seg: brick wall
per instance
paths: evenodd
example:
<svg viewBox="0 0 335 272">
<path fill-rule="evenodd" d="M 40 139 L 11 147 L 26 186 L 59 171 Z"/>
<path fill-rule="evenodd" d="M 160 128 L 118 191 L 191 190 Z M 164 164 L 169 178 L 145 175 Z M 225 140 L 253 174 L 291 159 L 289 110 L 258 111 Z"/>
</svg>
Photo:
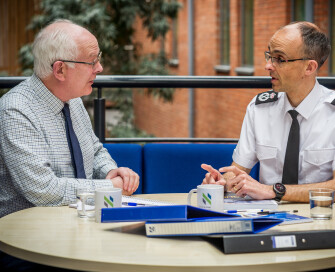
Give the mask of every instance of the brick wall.
<svg viewBox="0 0 335 272">
<path fill-rule="evenodd" d="M 194 2 L 194 51 L 195 75 L 204 76 L 236 76 L 235 68 L 240 66 L 240 53 L 241 49 L 240 40 L 240 7 L 241 1 L 235 0 L 230 0 L 230 64 L 231 68 L 229 73 L 219 73 L 214 70 L 214 66 L 218 64 L 220 58 L 219 37 L 219 0 L 203 0 Z M 265 90 L 245 89 L 241 90 L 231 89 L 222 90 L 214 89 L 194 89 L 194 95 L 195 99 L 194 104 L 195 113 L 194 132 L 194 137 L 215 137 L 238 138 L 247 105 L 256 94 Z M 134 95 L 135 126 L 159 137 L 188 137 L 188 114 L 189 110 L 187 89 L 177 89 L 175 95 L 173 103 L 164 103 L 154 98 L 138 93 Z M 264 70 L 265 63 L 264 54 L 270 38 L 278 28 L 290 22 L 291 14 L 291 0 L 282 1 L 274 0 L 254 0 L 254 76 L 267 76 L 268 72 Z M 181 0 L 183 7 L 178 14 L 178 50 L 179 66 L 171 69 L 171 73 L 177 75 L 188 75 L 188 56 L 187 0 Z M 328 31 L 328 0 L 314 0 L 314 13 L 315 21 L 324 31 Z M 171 33 L 168 34 L 165 47 L 169 55 L 171 51 Z M 148 52 L 158 46 L 153 46 L 146 41 L 142 52 Z M 327 62 L 320 72 L 320 76 L 327 76 Z M 139 35 L 144 43 L 147 34 L 140 29 Z"/>
<path fill-rule="evenodd" d="M 328 1 L 320 0 L 314 0 L 314 22 L 319 26 L 321 30 L 328 34 L 328 37 L 330 37 L 328 29 L 329 27 L 329 22 L 328 18 L 329 14 L 329 5 Z M 319 71 L 319 76 L 328 76 L 328 65 L 329 67 L 328 60 L 323 64 L 323 65 Z"/>
<path fill-rule="evenodd" d="M 134 92 L 134 106 L 135 122 L 136 126 L 150 134 L 153 134 L 158 137 L 188 137 L 188 89 L 176 89 L 175 91 L 173 103 L 167 103 L 152 97 L 147 96 L 145 92 Z M 171 74 L 178 75 L 188 75 L 188 46 L 187 11 L 186 0 L 181 1 L 184 7 L 180 11 L 178 15 L 178 41 L 179 65 L 176 69 L 171 67 Z M 147 34 L 140 26 L 137 30 L 136 39 L 143 43 L 142 53 L 148 53 L 156 50 L 156 53 L 160 45 L 158 41 L 154 45 L 148 42 L 144 42 L 147 40 Z M 171 32 L 167 35 L 165 48 L 168 55 L 171 53 Z M 137 25 L 142 26 L 139 22 Z"/>
</svg>

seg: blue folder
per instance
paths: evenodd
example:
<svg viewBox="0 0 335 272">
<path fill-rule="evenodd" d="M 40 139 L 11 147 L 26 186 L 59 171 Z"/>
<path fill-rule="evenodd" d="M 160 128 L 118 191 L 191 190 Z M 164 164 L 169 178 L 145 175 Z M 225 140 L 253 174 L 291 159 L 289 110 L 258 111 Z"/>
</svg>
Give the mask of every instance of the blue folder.
<svg viewBox="0 0 335 272">
<path fill-rule="evenodd" d="M 262 217 L 252 218 L 246 218 L 236 214 L 218 212 L 187 205 L 172 205 L 168 206 L 140 206 L 132 207 L 110 208 L 102 208 L 101 217 L 101 223 L 123 222 L 142 221 L 146 222 L 147 228 L 152 227 L 154 223 L 161 225 L 168 224 L 183 223 L 187 224 L 197 222 L 205 222 L 209 228 L 214 222 L 230 221 L 231 226 L 236 226 L 239 224 L 243 226 L 244 231 L 238 230 L 231 230 L 230 233 L 258 233 L 281 223 L 284 220 L 273 218 L 266 218 Z M 188 225 L 184 225 L 185 231 L 181 233 L 170 233 L 167 235 L 200 235 L 200 233 L 188 233 Z M 148 236 L 166 236 L 162 234 L 156 234 L 152 232 L 147 233 Z M 204 231 L 202 235 L 207 234 L 220 233 L 220 231 L 208 232 Z"/>
<path fill-rule="evenodd" d="M 102 208 L 101 217 L 101 223 L 115 222 L 148 221 L 186 221 L 190 219 L 201 218 L 223 217 L 227 218 L 228 217 L 240 217 L 240 215 L 235 214 L 223 213 L 200 208 L 188 205 L 171 205 L 167 206 L 140 206 L 132 207 L 110 208 Z"/>
</svg>

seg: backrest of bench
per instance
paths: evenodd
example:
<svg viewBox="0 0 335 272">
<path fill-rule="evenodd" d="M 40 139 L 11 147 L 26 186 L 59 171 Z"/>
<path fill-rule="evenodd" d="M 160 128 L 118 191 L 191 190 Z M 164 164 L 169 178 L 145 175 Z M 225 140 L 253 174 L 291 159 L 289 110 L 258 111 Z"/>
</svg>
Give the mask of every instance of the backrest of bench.
<svg viewBox="0 0 335 272">
<path fill-rule="evenodd" d="M 132 144 L 128 143 L 124 144 L 115 144 L 105 143 L 104 146 L 108 151 L 119 167 L 127 167 L 139 174 L 140 178 L 140 183 L 138 188 L 135 193 L 140 194 L 142 193 L 143 175 L 143 161 L 142 146 L 138 144 Z"/>
<path fill-rule="evenodd" d="M 154 193 L 185 193 L 200 184 L 205 176 L 206 172 L 199 166 L 203 163 L 210 164 L 216 169 L 225 166 L 231 165 L 232 161 L 232 155 L 236 145 L 224 143 L 220 144 L 211 144 L 207 143 L 203 144 L 189 143 L 191 144 L 150 143 L 143 146 L 136 144 L 109 144 L 103 144 L 117 163 L 119 167 L 129 167 L 140 175 L 140 183 L 139 187 L 135 193 L 139 194 L 143 193 L 147 194 Z M 254 179 L 258 180 L 259 165 L 257 164 L 252 170 L 250 174 Z"/>
<path fill-rule="evenodd" d="M 216 169 L 225 166 L 231 165 L 232 161 L 232 154 L 237 144 L 191 144 L 147 144 L 143 147 L 144 165 L 144 172 L 143 193 L 183 193 L 187 192 L 201 183 L 207 172 L 199 166 L 203 163 L 210 164 Z M 258 171 L 257 166 L 252 170 L 251 175 L 258 180 Z"/>
</svg>

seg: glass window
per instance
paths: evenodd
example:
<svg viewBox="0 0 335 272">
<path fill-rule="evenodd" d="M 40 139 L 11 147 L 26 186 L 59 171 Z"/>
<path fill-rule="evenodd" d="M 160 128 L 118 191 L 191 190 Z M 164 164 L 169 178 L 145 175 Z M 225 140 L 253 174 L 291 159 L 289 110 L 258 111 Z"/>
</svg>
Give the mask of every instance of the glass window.
<svg viewBox="0 0 335 272">
<path fill-rule="evenodd" d="M 171 39 L 171 53 L 169 61 L 170 66 L 178 66 L 179 62 L 178 57 L 178 20 L 177 18 L 173 18 L 171 22 L 171 30 L 172 34 Z"/>
<path fill-rule="evenodd" d="M 253 66 L 253 9 L 254 1 L 252 0 L 243 0 L 242 2 L 241 13 L 241 26 L 242 24 L 241 30 L 242 34 L 241 45 L 241 65 L 244 66 Z"/>
<path fill-rule="evenodd" d="M 172 58 L 174 59 L 178 59 L 178 45 L 177 47 L 178 41 L 178 19 L 176 18 L 175 17 L 172 21 Z"/>
<path fill-rule="evenodd" d="M 331 75 L 335 75 L 335 1 L 333 0 L 330 3 L 330 12 L 329 16 L 330 24 L 330 30 L 331 48 L 332 48 L 330 58 L 330 73 Z"/>
<path fill-rule="evenodd" d="M 229 17 L 230 11 L 229 0 L 220 0 L 220 64 L 225 65 L 229 65 L 230 61 L 230 40 L 229 23 L 230 15 Z"/>
<path fill-rule="evenodd" d="M 305 0 L 293 0 L 292 5 L 293 9 L 292 16 L 292 21 L 305 21 Z"/>
</svg>

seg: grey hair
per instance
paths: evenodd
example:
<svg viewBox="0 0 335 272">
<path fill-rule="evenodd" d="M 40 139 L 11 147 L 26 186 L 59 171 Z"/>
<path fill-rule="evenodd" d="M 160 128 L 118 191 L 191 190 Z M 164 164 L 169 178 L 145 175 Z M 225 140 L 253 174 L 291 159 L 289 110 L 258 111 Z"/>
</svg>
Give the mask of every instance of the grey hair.
<svg viewBox="0 0 335 272">
<path fill-rule="evenodd" d="M 303 43 L 303 53 L 305 57 L 315 60 L 318 64 L 318 70 L 322 66 L 327 59 L 329 55 L 331 50 L 331 46 L 330 41 L 326 34 L 321 31 L 318 26 L 312 23 L 303 21 L 301 22 L 293 22 L 290 24 L 296 24 L 299 31 L 300 31 Z"/>
<path fill-rule="evenodd" d="M 60 60 L 75 60 L 78 55 L 77 45 L 71 32 L 70 28 L 60 27 L 49 27 L 56 23 L 60 23 L 79 26 L 68 20 L 58 19 L 50 24 L 46 27 L 41 30 L 36 37 L 33 44 L 34 68 L 34 73 L 41 79 L 45 78 L 50 75 L 53 71 L 52 66 L 55 61 Z M 67 63 L 69 67 L 74 68 L 74 63 Z"/>
</svg>

